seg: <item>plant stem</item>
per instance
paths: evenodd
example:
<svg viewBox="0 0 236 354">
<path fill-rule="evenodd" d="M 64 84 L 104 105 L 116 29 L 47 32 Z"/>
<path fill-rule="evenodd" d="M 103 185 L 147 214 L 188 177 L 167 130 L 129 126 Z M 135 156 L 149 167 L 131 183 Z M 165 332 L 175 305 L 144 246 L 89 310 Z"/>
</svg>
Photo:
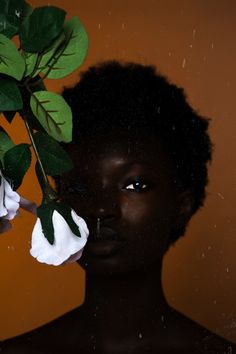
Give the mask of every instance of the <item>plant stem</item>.
<svg viewBox="0 0 236 354">
<path fill-rule="evenodd" d="M 22 112 L 21 111 L 21 115 L 23 119 L 29 136 L 32 144 L 33 149 L 35 153 L 38 163 L 38 165 L 42 174 L 43 180 L 46 188 L 43 190 L 42 191 L 45 198 L 50 201 L 51 200 L 55 200 L 55 193 L 52 188 L 49 182 L 42 163 L 38 150 L 33 137 L 33 133 L 32 128 L 31 128 L 26 116 L 27 115 Z"/>
<path fill-rule="evenodd" d="M 49 184 L 47 176 L 44 170 L 42 162 L 38 152 L 37 147 L 34 141 L 32 130 L 27 120 L 27 119 L 23 113 L 23 119 L 28 133 L 34 150 L 36 157 L 40 167 L 40 169 L 42 173 L 45 184 L 47 185 Z"/>
</svg>

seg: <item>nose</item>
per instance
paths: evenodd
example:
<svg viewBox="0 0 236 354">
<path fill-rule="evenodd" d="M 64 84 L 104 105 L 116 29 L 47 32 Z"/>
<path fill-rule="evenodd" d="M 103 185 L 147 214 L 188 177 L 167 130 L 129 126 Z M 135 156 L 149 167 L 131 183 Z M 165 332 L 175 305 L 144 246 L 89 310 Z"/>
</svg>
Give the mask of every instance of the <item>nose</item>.
<svg viewBox="0 0 236 354">
<path fill-rule="evenodd" d="M 116 220 L 120 218 L 121 215 L 119 198 L 117 194 L 113 190 L 107 190 L 103 187 L 100 191 L 96 190 L 93 196 L 90 197 L 90 202 L 88 203 L 87 212 L 86 212 L 88 220 L 94 223 L 99 219 L 102 225 L 111 223 Z"/>
</svg>

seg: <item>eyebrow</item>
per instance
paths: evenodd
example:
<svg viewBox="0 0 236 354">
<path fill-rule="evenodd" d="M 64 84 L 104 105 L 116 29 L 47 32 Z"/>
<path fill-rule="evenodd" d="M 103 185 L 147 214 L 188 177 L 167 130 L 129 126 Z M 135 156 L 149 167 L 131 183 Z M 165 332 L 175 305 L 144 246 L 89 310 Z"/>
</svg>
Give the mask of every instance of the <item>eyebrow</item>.
<svg viewBox="0 0 236 354">
<path fill-rule="evenodd" d="M 139 168 L 144 168 L 146 169 L 153 174 L 156 172 L 156 169 L 154 169 L 154 166 L 149 162 L 145 160 L 132 160 L 134 161 L 127 162 L 123 162 L 121 161 L 116 164 L 118 169 L 122 172 L 125 172 L 123 173 L 130 171 L 128 170 L 136 167 Z"/>
<path fill-rule="evenodd" d="M 148 166 L 146 167 L 150 166 L 150 162 L 149 162 L 145 160 L 133 160 L 129 162 L 130 161 L 126 162 L 123 162 L 123 159 L 121 159 L 116 162 L 116 165 L 126 168 L 128 167 L 132 167 L 136 165 L 139 166 Z"/>
</svg>

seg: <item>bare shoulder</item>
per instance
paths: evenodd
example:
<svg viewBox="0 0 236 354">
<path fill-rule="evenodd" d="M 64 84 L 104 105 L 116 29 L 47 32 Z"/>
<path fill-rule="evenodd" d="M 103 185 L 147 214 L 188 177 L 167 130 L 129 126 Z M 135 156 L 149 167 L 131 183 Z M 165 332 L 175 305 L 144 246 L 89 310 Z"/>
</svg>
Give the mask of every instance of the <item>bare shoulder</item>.
<svg viewBox="0 0 236 354">
<path fill-rule="evenodd" d="M 78 339 L 78 332 L 73 334 L 73 329 L 77 327 L 73 326 L 76 317 L 78 320 L 77 314 L 79 313 L 79 309 L 76 309 L 36 329 L 22 335 L 17 336 L 0 342 L 0 352 L 4 354 L 52 354 L 56 353 L 63 352 L 62 346 L 67 348 L 70 347 L 72 341 L 74 341 L 70 339 L 76 335 Z"/>
<path fill-rule="evenodd" d="M 186 354 L 190 349 L 192 354 L 194 353 L 213 354 L 236 354 L 236 344 L 233 343 L 218 335 L 214 333 L 182 314 L 172 309 L 172 320 L 171 318 L 172 325 L 172 329 L 173 333 L 171 335 L 175 342 L 177 343 L 177 347 L 182 348 L 182 354 L 184 354 L 186 349 Z M 166 326 L 168 325 L 166 322 Z"/>
<path fill-rule="evenodd" d="M 163 327 L 150 331 L 146 341 L 144 340 L 143 346 L 139 347 L 135 353 L 142 353 L 154 354 L 158 353 L 169 354 L 236 354 L 236 345 L 219 336 L 193 321 L 175 310 L 171 309 L 170 313 L 163 318 Z M 0 352 L 4 354 L 51 354 L 84 352 L 82 354 L 91 353 L 91 344 L 91 336 L 85 321 L 83 310 L 80 308 L 72 311 L 45 325 L 23 335 L 4 341 L 0 345 Z M 111 351 L 101 350 L 97 349 L 96 353 L 107 353 L 111 354 Z"/>
</svg>

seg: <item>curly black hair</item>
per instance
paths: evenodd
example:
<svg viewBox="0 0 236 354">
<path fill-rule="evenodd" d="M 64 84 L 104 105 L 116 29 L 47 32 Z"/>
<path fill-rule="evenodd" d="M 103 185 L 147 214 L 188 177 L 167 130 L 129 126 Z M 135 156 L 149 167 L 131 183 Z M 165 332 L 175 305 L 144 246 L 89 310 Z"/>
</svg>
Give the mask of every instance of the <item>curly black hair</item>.
<svg viewBox="0 0 236 354">
<path fill-rule="evenodd" d="M 207 165 L 211 160 L 212 146 L 208 133 L 209 119 L 199 115 L 188 103 L 183 89 L 171 83 L 152 66 L 146 66 L 134 63 L 122 63 L 115 61 L 107 61 L 91 67 L 81 74 L 81 79 L 74 87 L 64 88 L 63 96 L 72 109 L 73 117 L 73 142 L 79 141 L 81 137 L 120 128 L 132 131 L 139 130 L 157 134 L 163 141 L 174 163 L 176 171 L 176 182 L 181 190 L 191 191 L 193 197 L 192 216 L 203 204 L 206 193 L 205 189 L 208 182 Z M 186 232 L 186 226 L 173 230 L 171 237 L 171 244 Z"/>
</svg>

